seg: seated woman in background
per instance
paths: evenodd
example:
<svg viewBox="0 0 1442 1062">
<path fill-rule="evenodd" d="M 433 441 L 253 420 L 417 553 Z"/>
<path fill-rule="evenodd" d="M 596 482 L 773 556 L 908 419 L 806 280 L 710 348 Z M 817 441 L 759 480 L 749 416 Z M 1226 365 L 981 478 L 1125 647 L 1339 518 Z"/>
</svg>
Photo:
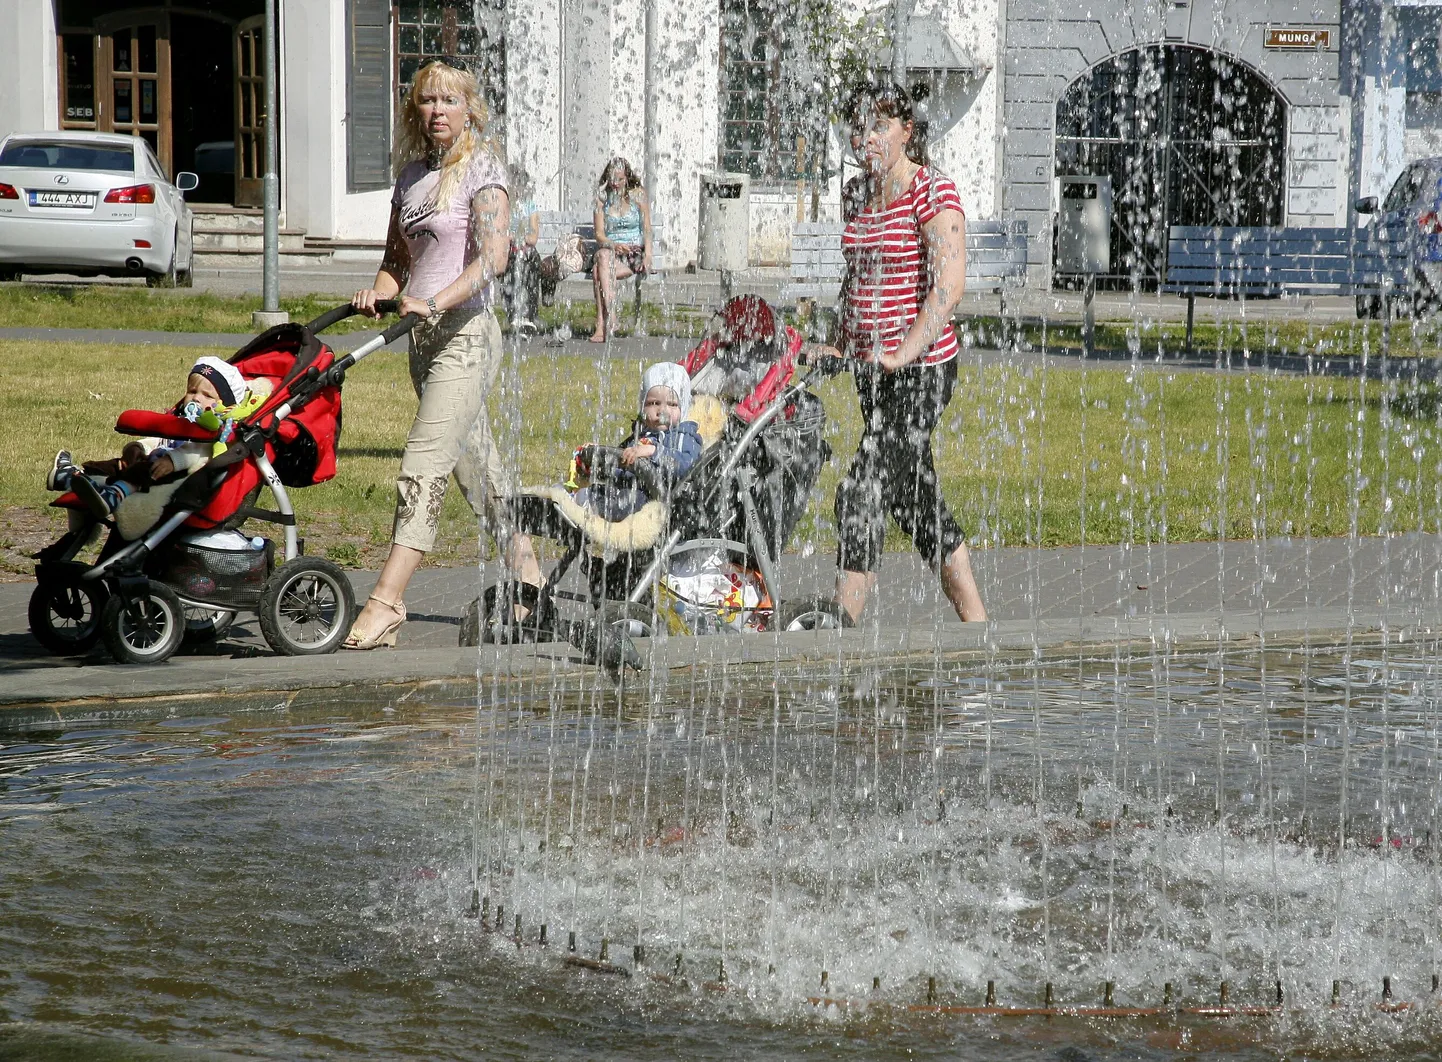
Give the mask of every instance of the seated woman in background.
<svg viewBox="0 0 1442 1062">
<path fill-rule="evenodd" d="M 597 247 L 593 263 L 593 284 L 597 309 L 596 327 L 591 337 L 591 342 L 602 343 L 615 334 L 616 281 L 650 272 L 652 252 L 650 204 L 644 188 L 627 160 L 618 156 L 609 161 L 601 175 L 594 210 L 594 225 Z"/>
</svg>

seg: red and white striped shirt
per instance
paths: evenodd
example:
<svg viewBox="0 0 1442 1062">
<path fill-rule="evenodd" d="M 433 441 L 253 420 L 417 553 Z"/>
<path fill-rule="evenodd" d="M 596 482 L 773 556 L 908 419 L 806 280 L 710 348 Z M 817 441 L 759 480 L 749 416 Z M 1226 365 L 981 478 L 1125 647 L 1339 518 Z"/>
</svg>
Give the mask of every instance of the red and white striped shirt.
<svg viewBox="0 0 1442 1062">
<path fill-rule="evenodd" d="M 842 324 L 848 351 L 855 356 L 870 352 L 892 354 L 903 341 L 932 285 L 922 227 L 947 208 L 964 214 L 957 187 L 949 177 L 925 165 L 918 169 L 908 189 L 887 207 L 865 205 L 847 218 L 841 246 L 847 263 L 847 277 L 842 293 Z M 956 356 L 959 343 L 949 322 L 920 360 L 922 364 L 940 364 Z"/>
</svg>

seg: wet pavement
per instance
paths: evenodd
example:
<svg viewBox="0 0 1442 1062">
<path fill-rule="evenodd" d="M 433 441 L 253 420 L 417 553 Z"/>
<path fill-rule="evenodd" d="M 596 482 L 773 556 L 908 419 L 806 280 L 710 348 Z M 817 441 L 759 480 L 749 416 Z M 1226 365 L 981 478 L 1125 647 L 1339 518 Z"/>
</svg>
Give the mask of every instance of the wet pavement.
<svg viewBox="0 0 1442 1062">
<path fill-rule="evenodd" d="M 974 552 L 974 568 L 991 617 L 987 623 L 961 624 L 941 597 L 936 580 L 914 554 L 887 554 L 877 595 L 858 629 L 836 632 L 668 638 L 640 645 L 650 667 L 730 669 L 759 681 L 774 667 L 858 668 L 877 661 L 913 661 L 924 667 L 941 657 L 1068 653 L 1125 643 L 1135 652 L 1175 645 L 1290 644 L 1335 645 L 1347 638 L 1432 644 L 1442 623 L 1436 572 L 1442 567 L 1442 536 L 1413 534 L 1388 538 L 1240 541 L 1050 549 L 1006 548 Z M 493 573 L 471 569 L 429 569 L 419 572 L 405 597 L 410 613 L 397 649 L 305 658 L 281 658 L 268 651 L 254 617 L 241 617 L 224 640 L 150 668 L 114 665 L 100 648 L 83 659 L 50 657 L 27 632 L 26 605 L 33 583 L 0 584 L 0 723 L 52 713 L 123 711 L 143 701 L 342 699 L 367 689 L 371 695 L 404 698 L 423 688 L 451 697 L 474 697 L 477 687 L 508 677 L 563 684 L 601 680 L 567 643 L 461 649 L 456 644 L 461 616 Z M 785 557 L 781 575 L 784 596 L 828 595 L 835 568 L 829 557 Z M 375 580 L 374 572 L 350 572 L 360 602 Z"/>
</svg>

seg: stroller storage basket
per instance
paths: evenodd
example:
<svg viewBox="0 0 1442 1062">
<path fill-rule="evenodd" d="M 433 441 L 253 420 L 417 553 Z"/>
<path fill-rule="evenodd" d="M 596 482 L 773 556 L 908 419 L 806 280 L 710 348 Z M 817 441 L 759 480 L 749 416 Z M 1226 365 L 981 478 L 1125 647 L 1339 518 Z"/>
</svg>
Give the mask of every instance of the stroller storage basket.
<svg viewBox="0 0 1442 1062">
<path fill-rule="evenodd" d="M 253 609 L 259 602 L 272 566 L 270 542 L 263 548 L 255 548 L 241 534 L 226 535 L 236 540 L 236 548 L 224 548 L 187 541 L 177 542 L 162 555 L 157 576 L 185 599 L 236 609 Z"/>
</svg>

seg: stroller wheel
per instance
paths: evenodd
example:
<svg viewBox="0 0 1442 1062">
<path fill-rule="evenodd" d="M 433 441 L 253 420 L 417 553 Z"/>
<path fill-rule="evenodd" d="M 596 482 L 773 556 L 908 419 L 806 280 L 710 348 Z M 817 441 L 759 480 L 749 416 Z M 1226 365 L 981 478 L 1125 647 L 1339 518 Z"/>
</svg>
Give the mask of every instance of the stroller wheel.
<svg viewBox="0 0 1442 1062">
<path fill-rule="evenodd" d="M 788 602 L 784 601 L 777 615 L 776 630 L 782 632 L 821 630 L 832 630 L 854 627 L 854 622 L 841 606 L 828 598 L 816 597 Z"/>
<path fill-rule="evenodd" d="M 353 588 L 343 570 L 332 562 L 319 558 L 301 556 L 282 565 L 268 581 L 259 606 L 259 618 L 263 636 L 274 651 L 286 656 L 319 655 L 333 652 L 343 641 L 356 617 Z"/>
<path fill-rule="evenodd" d="M 525 583 L 514 584 L 512 600 L 517 605 L 528 610 L 527 616 L 519 622 L 515 620 L 513 611 L 501 609 L 501 583 L 488 586 L 481 597 L 472 601 L 462 621 L 457 644 L 463 647 L 485 644 L 504 644 L 546 642 L 555 640 L 554 609 L 550 596 L 542 595 L 536 586 Z"/>
<path fill-rule="evenodd" d="M 186 625 L 183 640 L 185 645 L 199 645 L 208 644 L 222 638 L 235 621 L 236 613 L 231 611 L 218 610 L 195 606 L 187 606 L 185 610 Z"/>
<path fill-rule="evenodd" d="M 624 667 L 639 671 L 643 661 L 632 640 L 639 637 L 651 637 L 654 631 L 655 617 L 651 606 L 628 602 L 606 602 L 594 617 L 576 626 L 573 640 L 588 662 L 599 664 L 609 672 L 616 673 Z"/>
<path fill-rule="evenodd" d="M 30 628 L 37 640 L 50 652 L 62 655 L 85 653 L 97 643 L 101 634 L 101 617 L 108 595 L 107 587 L 99 580 L 84 581 L 79 577 L 86 569 L 84 565 L 62 564 L 44 568 L 29 602 L 28 615 Z"/>
<path fill-rule="evenodd" d="M 101 633 L 107 647 L 118 662 L 126 664 L 155 664 L 165 661 L 177 651 L 183 639 L 185 626 L 185 609 L 175 591 L 165 584 L 151 581 L 147 590 L 132 597 L 128 602 L 121 596 L 112 596 L 106 601 L 102 614 Z"/>
</svg>

